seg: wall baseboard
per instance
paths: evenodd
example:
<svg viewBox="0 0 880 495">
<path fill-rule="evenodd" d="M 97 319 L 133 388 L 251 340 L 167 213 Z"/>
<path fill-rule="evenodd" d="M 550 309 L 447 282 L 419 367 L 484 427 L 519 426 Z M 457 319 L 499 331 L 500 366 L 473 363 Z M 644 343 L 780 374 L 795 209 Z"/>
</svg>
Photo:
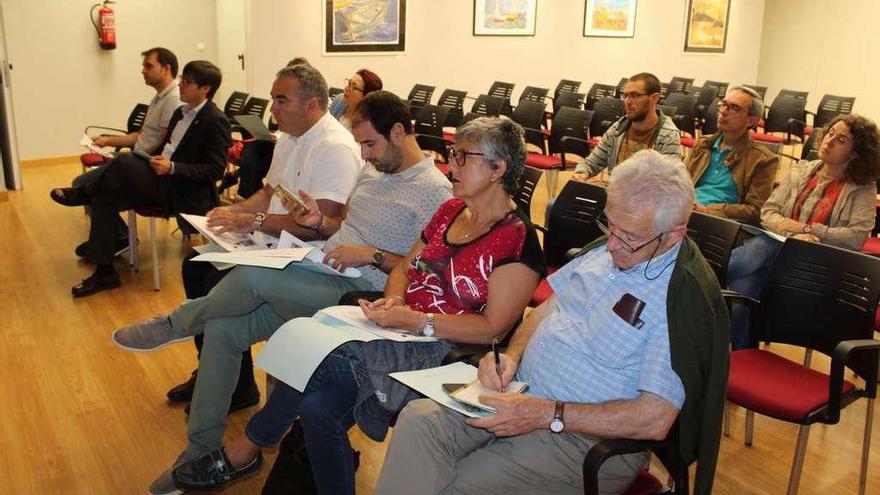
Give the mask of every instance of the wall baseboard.
<svg viewBox="0 0 880 495">
<path fill-rule="evenodd" d="M 26 160 L 21 160 L 20 164 L 22 168 L 29 167 L 51 165 L 55 165 L 73 163 L 79 162 L 79 155 L 71 155 L 69 156 L 49 157 L 45 158 Z"/>
<path fill-rule="evenodd" d="M 0 202 L 5 202 L 9 201 L 9 196 L 8 191 L 2 190 L 4 191 L 0 191 Z"/>
</svg>

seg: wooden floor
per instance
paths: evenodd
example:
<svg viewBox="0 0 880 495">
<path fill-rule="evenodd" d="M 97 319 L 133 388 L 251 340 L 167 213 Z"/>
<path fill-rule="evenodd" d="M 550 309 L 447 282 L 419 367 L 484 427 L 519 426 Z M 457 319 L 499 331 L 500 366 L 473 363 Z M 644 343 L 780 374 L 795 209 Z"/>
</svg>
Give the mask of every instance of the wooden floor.
<svg viewBox="0 0 880 495">
<path fill-rule="evenodd" d="M 0 381 L 0 448 L 3 452 L 0 468 L 0 494 L 143 494 L 153 478 L 168 466 L 185 445 L 185 417 L 182 407 L 165 403 L 165 390 L 186 378 L 195 365 L 194 347 L 185 343 L 148 354 L 126 353 L 113 346 L 108 336 L 116 326 L 169 311 L 184 298 L 178 269 L 186 247 L 171 222 L 159 221 L 160 263 L 163 287 L 160 292 L 153 292 L 146 220 L 140 222 L 142 270 L 132 274 L 123 260 L 116 262 L 124 283 L 124 287 L 82 299 L 71 299 L 69 288 L 90 273 L 92 267 L 74 257 L 73 248 L 87 236 L 87 220 L 80 208 L 63 208 L 49 201 L 48 189 L 68 183 L 80 171 L 77 164 L 30 166 L 23 170 L 25 191 L 9 193 L 9 202 L 0 202 L 0 230 L 6 238 L 0 245 L 0 298 L 5 306 L 0 361 L 5 378 Z M 714 494 L 784 493 L 796 436 L 796 427 L 766 418 L 757 418 L 755 446 L 747 448 L 742 445 L 744 413 L 734 410 L 732 437 L 723 440 Z M 856 493 L 865 401 L 846 409 L 839 425 L 813 427 L 800 490 L 801 495 Z M 385 445 L 372 443 L 356 430 L 351 436 L 362 455 L 357 485 L 360 494 L 371 494 L 384 454 Z M 880 494 L 880 428 L 874 428 L 867 493 Z M 226 489 L 223 494 L 258 494 L 269 468 L 264 468 L 260 475 Z M 255 407 L 229 416 L 228 436 L 238 436 Z M 542 182 L 533 206 L 533 218 L 541 220 L 547 194 Z M 827 367 L 827 360 L 815 359 L 817 368 Z M 274 450 L 266 458 L 269 466 L 274 459 Z M 789 353 L 780 345 L 772 349 Z"/>
</svg>

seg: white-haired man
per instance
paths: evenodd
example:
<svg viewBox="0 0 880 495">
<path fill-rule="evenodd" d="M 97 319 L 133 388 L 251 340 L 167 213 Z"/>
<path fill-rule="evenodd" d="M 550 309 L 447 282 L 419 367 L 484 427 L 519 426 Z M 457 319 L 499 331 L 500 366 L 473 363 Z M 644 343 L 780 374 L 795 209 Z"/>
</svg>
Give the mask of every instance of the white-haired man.
<svg viewBox="0 0 880 495">
<path fill-rule="evenodd" d="M 680 162 L 653 151 L 641 151 L 616 168 L 608 188 L 606 237 L 586 247 L 579 256 L 548 279 L 556 294 L 529 315 L 517 330 L 508 349 L 501 355 L 502 373 L 499 377 L 491 354 L 480 362 L 479 379 L 489 389 L 500 390 L 514 378 L 529 383 L 529 394 L 490 394 L 481 400 L 497 408 L 495 416 L 469 420 L 428 400 L 412 401 L 398 419 L 376 494 L 541 493 L 583 493 L 582 464 L 585 454 L 601 438 L 664 439 L 677 418 L 680 451 L 687 462 L 700 458 L 696 486 L 699 493 L 710 493 L 717 453 L 727 365 L 728 317 L 715 276 L 685 232 L 695 193 L 688 174 Z M 604 463 L 600 475 L 601 493 L 620 493 L 626 489 L 647 459 L 642 453 L 614 457 Z"/>
</svg>

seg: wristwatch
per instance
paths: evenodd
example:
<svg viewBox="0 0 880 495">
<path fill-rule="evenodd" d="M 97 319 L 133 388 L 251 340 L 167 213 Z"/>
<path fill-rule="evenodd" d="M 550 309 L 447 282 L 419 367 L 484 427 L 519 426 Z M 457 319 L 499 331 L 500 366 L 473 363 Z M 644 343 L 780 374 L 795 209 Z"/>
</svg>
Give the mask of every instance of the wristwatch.
<svg viewBox="0 0 880 495">
<path fill-rule="evenodd" d="M 420 333 L 424 336 L 430 337 L 434 335 L 435 329 L 435 315 L 432 313 L 427 313 L 425 325 Z"/>
<path fill-rule="evenodd" d="M 382 266 L 384 265 L 385 259 L 385 252 L 380 249 L 375 249 L 372 255 L 372 259 L 371 264 L 375 267 L 381 270 Z"/>
<path fill-rule="evenodd" d="M 808 224 L 804 224 L 802 231 L 802 232 L 806 234 L 810 234 L 812 229 L 811 224 L 807 223 Z"/>
<path fill-rule="evenodd" d="M 253 228 L 254 226 L 254 231 L 260 230 L 260 229 L 266 220 L 267 217 L 265 213 L 261 212 L 256 213 L 252 222 Z"/>
<path fill-rule="evenodd" d="M 549 428 L 553 433 L 561 433 L 565 428 L 563 418 L 565 403 L 561 401 L 556 401 L 555 405 L 555 409 L 554 418 L 550 423 Z"/>
</svg>

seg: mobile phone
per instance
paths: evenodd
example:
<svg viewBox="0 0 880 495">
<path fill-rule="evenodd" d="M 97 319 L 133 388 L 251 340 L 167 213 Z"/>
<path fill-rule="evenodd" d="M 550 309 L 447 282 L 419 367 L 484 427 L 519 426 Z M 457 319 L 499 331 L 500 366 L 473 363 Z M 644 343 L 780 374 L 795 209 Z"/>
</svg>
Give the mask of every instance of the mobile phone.
<svg viewBox="0 0 880 495">
<path fill-rule="evenodd" d="M 274 189 L 274 193 L 280 197 L 297 204 L 308 213 L 310 209 L 297 194 L 293 193 L 282 184 L 278 184 Z"/>
<path fill-rule="evenodd" d="M 464 383 L 445 383 L 441 386 L 447 394 L 451 394 L 462 388 L 466 387 L 468 385 Z"/>
<path fill-rule="evenodd" d="M 141 150 L 137 149 L 132 149 L 132 153 L 139 157 L 140 157 L 148 161 L 150 161 L 152 157 L 147 153 Z"/>
</svg>

